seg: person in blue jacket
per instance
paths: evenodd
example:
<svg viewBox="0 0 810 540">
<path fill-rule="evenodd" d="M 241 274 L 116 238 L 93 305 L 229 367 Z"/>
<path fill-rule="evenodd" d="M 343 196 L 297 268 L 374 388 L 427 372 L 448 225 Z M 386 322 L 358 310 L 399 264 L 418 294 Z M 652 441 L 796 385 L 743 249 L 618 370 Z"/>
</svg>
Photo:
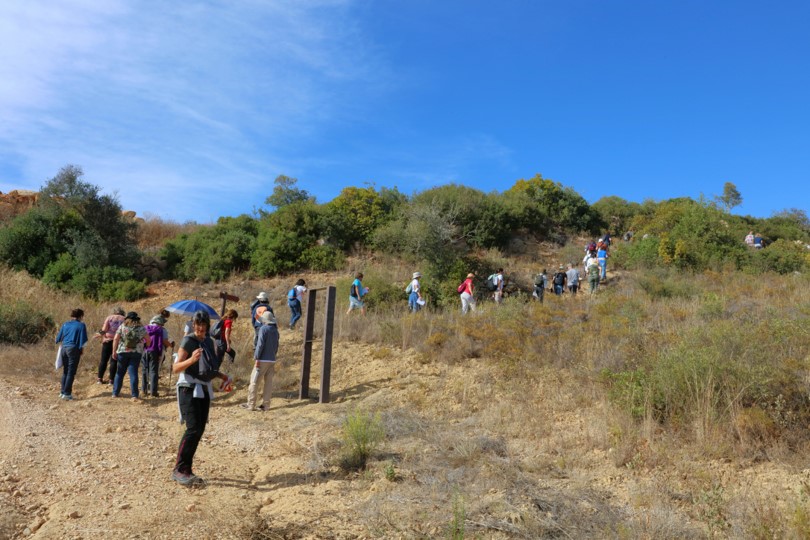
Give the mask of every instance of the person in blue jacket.
<svg viewBox="0 0 810 540">
<path fill-rule="evenodd" d="M 73 384 L 84 347 L 88 340 L 86 326 L 82 321 L 84 314 L 83 309 L 77 308 L 71 311 L 71 319 L 62 325 L 55 340 L 56 343 L 62 343 L 60 352 L 63 370 L 61 382 L 60 398 L 68 401 L 73 400 L 72 391 Z"/>
</svg>

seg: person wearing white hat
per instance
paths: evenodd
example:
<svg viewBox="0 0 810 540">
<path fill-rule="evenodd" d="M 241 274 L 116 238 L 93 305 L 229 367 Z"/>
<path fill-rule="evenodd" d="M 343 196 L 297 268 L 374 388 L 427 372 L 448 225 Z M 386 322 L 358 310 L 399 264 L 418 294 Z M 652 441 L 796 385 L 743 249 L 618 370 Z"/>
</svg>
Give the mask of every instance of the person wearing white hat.
<svg viewBox="0 0 810 540">
<path fill-rule="evenodd" d="M 413 272 L 412 279 L 409 285 L 409 310 L 414 313 L 419 311 L 424 302 L 421 292 L 420 280 L 422 276 L 420 272 Z"/>
<path fill-rule="evenodd" d="M 270 404 L 272 389 L 272 385 L 279 342 L 279 334 L 275 317 L 271 312 L 265 311 L 260 317 L 261 326 L 258 335 L 257 343 L 254 352 L 254 366 L 250 378 L 247 401 L 242 407 L 251 410 L 268 410 Z M 256 408 L 256 393 L 261 386 L 262 392 L 262 403 Z"/>
<path fill-rule="evenodd" d="M 254 348 L 256 345 L 259 331 L 262 325 L 259 319 L 264 312 L 268 311 L 273 314 L 273 310 L 270 304 L 269 295 L 263 291 L 257 295 L 255 300 L 250 304 L 251 312 L 251 318 L 255 333 L 254 338 Z"/>
</svg>

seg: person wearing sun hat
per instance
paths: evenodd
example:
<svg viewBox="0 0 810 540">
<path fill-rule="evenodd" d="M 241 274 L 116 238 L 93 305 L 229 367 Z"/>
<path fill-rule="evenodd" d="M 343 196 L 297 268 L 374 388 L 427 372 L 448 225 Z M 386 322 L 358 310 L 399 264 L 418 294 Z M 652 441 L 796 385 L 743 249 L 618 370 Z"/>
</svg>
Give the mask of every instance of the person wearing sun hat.
<svg viewBox="0 0 810 540">
<path fill-rule="evenodd" d="M 134 401 L 139 401 L 138 373 L 140 361 L 144 351 L 144 344 L 151 345 L 151 340 L 146 330 L 142 324 L 139 315 L 133 311 L 129 311 L 126 316 L 124 322 L 117 330 L 113 343 L 113 356 L 118 363 L 112 391 L 112 397 L 118 397 L 122 386 L 125 371 L 129 375 L 131 390 L 131 396 Z"/>
<path fill-rule="evenodd" d="M 413 272 L 412 279 L 409 285 L 409 297 L 408 302 L 410 311 L 414 313 L 419 311 L 424 302 L 421 292 L 420 280 L 422 276 L 420 272 Z"/>
<path fill-rule="evenodd" d="M 270 304 L 269 296 L 266 292 L 262 291 L 256 297 L 250 306 L 251 310 L 251 318 L 254 329 L 254 348 L 256 345 L 259 331 L 262 325 L 260 321 L 260 317 L 264 312 L 268 311 L 272 314 L 274 314 L 273 310 Z"/>
<path fill-rule="evenodd" d="M 474 287 L 473 280 L 475 276 L 473 273 L 468 273 L 466 278 L 458 288 L 462 305 L 462 314 L 466 314 L 469 310 L 476 311 L 476 303 L 474 297 Z"/>
<path fill-rule="evenodd" d="M 254 366 L 250 378 L 247 401 L 242 407 L 251 410 L 265 410 L 269 409 L 272 391 L 272 385 L 279 342 L 279 334 L 276 320 L 273 314 L 265 311 L 260 318 L 261 326 L 258 335 L 257 345 L 254 351 Z M 256 396 L 259 389 L 261 389 L 262 401 L 256 408 Z"/>
</svg>

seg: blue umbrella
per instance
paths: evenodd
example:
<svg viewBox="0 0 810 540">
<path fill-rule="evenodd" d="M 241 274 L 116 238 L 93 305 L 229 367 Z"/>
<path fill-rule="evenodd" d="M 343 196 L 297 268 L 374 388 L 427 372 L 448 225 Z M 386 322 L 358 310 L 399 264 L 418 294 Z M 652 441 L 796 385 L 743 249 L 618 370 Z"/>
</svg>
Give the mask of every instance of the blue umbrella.
<svg viewBox="0 0 810 540">
<path fill-rule="evenodd" d="M 220 317 L 214 308 L 204 303 L 197 300 L 182 300 L 169 305 L 166 309 L 168 312 L 186 315 L 192 315 L 198 311 L 203 311 L 208 313 L 212 319 L 219 319 Z"/>
</svg>

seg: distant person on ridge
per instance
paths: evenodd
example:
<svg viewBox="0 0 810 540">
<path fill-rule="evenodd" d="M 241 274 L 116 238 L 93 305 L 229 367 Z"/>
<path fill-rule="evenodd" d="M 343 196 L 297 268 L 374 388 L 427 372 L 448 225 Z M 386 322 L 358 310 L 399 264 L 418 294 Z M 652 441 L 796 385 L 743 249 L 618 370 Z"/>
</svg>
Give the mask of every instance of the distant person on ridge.
<svg viewBox="0 0 810 540">
<path fill-rule="evenodd" d="M 578 269 L 573 265 L 569 263 L 568 265 L 568 269 L 566 272 L 566 280 L 568 289 L 574 297 L 578 291 L 579 285 L 580 277 Z"/>
<path fill-rule="evenodd" d="M 61 380 L 60 398 L 67 401 L 73 401 L 72 388 L 84 346 L 88 340 L 86 326 L 83 321 L 84 312 L 81 308 L 71 310 L 70 319 L 61 326 L 54 343 L 61 343 L 60 355 L 63 372 Z"/>
<path fill-rule="evenodd" d="M 412 279 L 406 290 L 409 295 L 408 301 L 409 309 L 413 314 L 419 311 L 424 302 L 422 297 L 420 280 L 422 276 L 420 272 L 413 272 Z"/>
<path fill-rule="evenodd" d="M 554 294 L 558 296 L 562 295 L 565 289 L 566 281 L 567 277 L 563 265 L 559 265 L 558 271 L 553 275 L 552 280 L 552 285 Z"/>
<path fill-rule="evenodd" d="M 753 247 L 754 245 L 754 239 L 755 237 L 753 231 L 748 231 L 750 232 L 746 235 L 744 240 L 746 245 L 749 247 Z"/>
<path fill-rule="evenodd" d="M 596 256 L 590 257 L 586 266 L 586 273 L 590 288 L 590 294 L 593 295 L 596 291 L 598 287 L 599 283 L 600 273 L 600 267 Z"/>
<path fill-rule="evenodd" d="M 547 270 L 544 268 L 541 273 L 536 276 L 534 282 L 534 286 L 533 297 L 537 299 L 541 303 L 543 303 L 545 290 L 548 282 L 547 275 L 546 276 Z"/>
<path fill-rule="evenodd" d="M 287 297 L 289 306 L 291 311 L 291 317 L 289 326 L 290 330 L 294 330 L 296 324 L 302 315 L 302 307 L 303 295 L 307 290 L 305 280 L 299 278 L 296 283 L 288 293 Z"/>
<path fill-rule="evenodd" d="M 458 288 L 458 293 L 459 291 L 462 307 L 462 314 L 466 314 L 471 308 L 474 312 L 476 309 L 476 303 L 474 297 L 474 285 L 473 280 L 475 276 L 473 273 L 468 273 L 465 279 Z"/>
<path fill-rule="evenodd" d="M 350 304 L 347 311 L 347 315 L 355 309 L 360 309 L 362 314 L 365 315 L 366 313 L 363 297 L 370 291 L 362 286 L 363 273 L 357 273 L 355 278 L 350 287 L 350 293 L 349 298 Z"/>
<path fill-rule="evenodd" d="M 603 246 L 602 248 L 598 250 L 597 255 L 598 262 L 600 267 L 601 273 L 600 277 L 601 281 L 606 281 L 606 273 L 608 254 L 607 248 Z"/>
<path fill-rule="evenodd" d="M 494 294 L 494 299 L 497 304 L 500 304 L 503 300 L 505 282 L 503 274 L 504 271 L 503 268 L 499 268 L 494 278 L 495 289 Z"/>
<path fill-rule="evenodd" d="M 754 237 L 754 248 L 757 249 L 762 249 L 764 246 L 764 240 L 760 233 L 756 233 Z"/>
</svg>

